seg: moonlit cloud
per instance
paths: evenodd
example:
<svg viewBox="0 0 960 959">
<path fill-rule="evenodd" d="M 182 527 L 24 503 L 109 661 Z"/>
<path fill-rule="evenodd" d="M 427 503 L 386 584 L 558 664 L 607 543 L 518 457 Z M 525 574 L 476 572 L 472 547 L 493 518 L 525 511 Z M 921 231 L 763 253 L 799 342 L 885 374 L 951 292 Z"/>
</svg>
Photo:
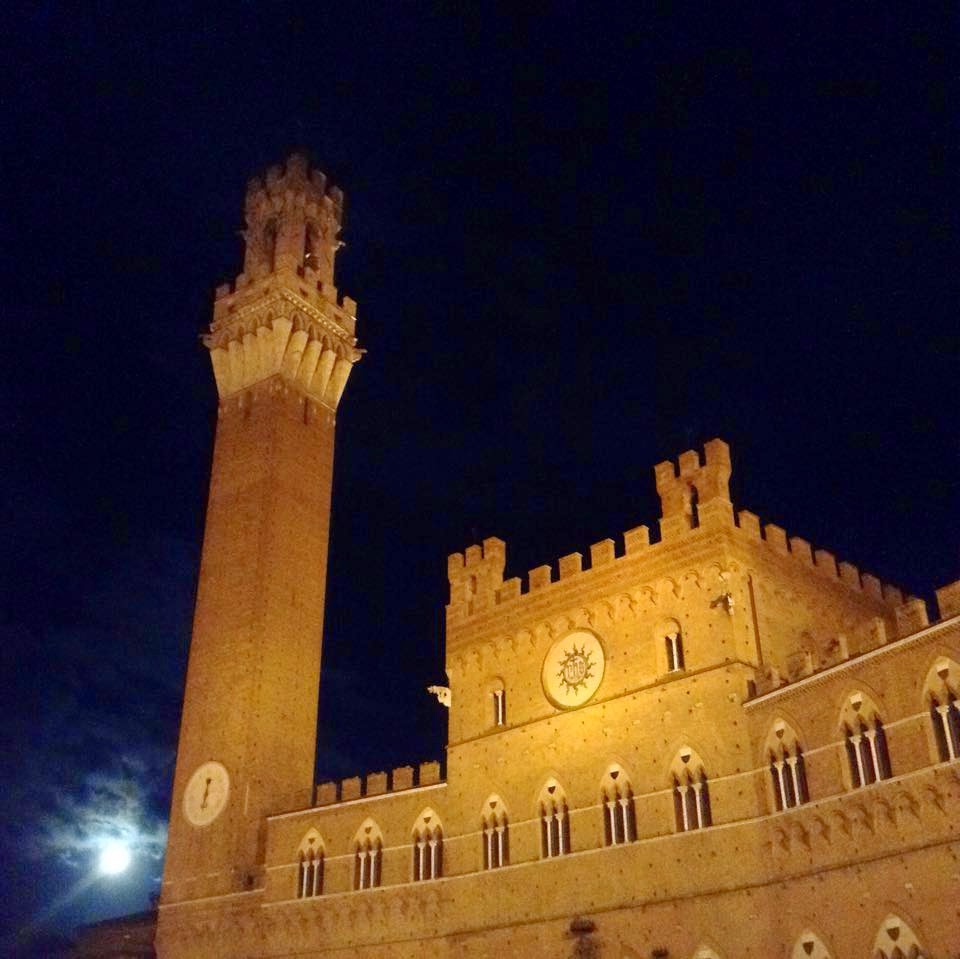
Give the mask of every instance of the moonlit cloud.
<svg viewBox="0 0 960 959">
<path fill-rule="evenodd" d="M 153 539 L 124 552 L 108 565 L 94 562 L 71 579 L 62 572 L 50 597 L 55 614 L 41 617 L 36 607 L 25 607 L 0 625 L 0 657 L 16 683 L 16 695 L 0 735 L 0 749 L 9 759 L 10 774 L 0 796 L 0 836 L 7 851 L 8 891 L 0 917 L 0 943 L 50 927 L 69 932 L 76 924 L 146 908 L 160 887 L 183 669 L 189 626 L 196 558 L 190 546 L 175 540 Z M 110 840 L 121 840 L 131 848 L 131 867 L 121 875 L 106 878 L 98 868 L 99 853 Z"/>
<path fill-rule="evenodd" d="M 36 850 L 42 854 L 53 853 L 69 866 L 87 868 L 108 840 L 123 840 L 137 857 L 145 857 L 157 861 L 162 859 L 166 841 L 166 824 L 153 804 L 150 790 L 144 784 L 152 778 L 169 775 L 168 763 L 163 756 L 157 756 L 158 763 L 151 765 L 140 755 L 124 757 L 118 762 L 118 768 L 110 773 L 98 771 L 87 774 L 78 790 L 55 797 L 53 810 L 41 819 Z"/>
</svg>

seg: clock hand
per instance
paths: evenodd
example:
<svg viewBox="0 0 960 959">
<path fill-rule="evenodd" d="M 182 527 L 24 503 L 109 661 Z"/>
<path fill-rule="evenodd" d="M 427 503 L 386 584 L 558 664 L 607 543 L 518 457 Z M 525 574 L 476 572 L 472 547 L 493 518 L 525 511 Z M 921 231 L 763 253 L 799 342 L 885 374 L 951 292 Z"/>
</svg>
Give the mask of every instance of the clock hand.
<svg viewBox="0 0 960 959">
<path fill-rule="evenodd" d="M 208 797 L 212 780 L 212 778 L 206 778 L 206 784 L 205 789 L 202 801 L 200 805 L 200 809 L 205 809 L 207 806 Z"/>
</svg>

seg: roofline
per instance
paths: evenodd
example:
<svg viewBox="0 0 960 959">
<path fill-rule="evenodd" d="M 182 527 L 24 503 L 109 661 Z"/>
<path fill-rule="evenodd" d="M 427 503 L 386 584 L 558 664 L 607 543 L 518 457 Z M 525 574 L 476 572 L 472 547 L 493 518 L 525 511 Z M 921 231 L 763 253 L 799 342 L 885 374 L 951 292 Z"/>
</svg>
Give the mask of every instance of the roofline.
<svg viewBox="0 0 960 959">
<path fill-rule="evenodd" d="M 283 813 L 270 815 L 265 818 L 269 821 L 276 820 L 350 806 L 360 803 L 374 802 L 388 797 L 408 795 L 447 786 L 446 780 L 436 783 L 399 790 L 391 790 L 371 796 L 364 796 L 353 799 L 314 806 Z"/>
</svg>

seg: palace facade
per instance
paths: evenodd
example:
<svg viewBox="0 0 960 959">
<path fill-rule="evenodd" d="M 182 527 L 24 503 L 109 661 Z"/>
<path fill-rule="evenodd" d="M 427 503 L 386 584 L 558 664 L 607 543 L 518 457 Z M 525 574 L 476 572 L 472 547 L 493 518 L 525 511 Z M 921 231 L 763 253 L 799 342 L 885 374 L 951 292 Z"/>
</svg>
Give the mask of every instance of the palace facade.
<svg viewBox="0 0 960 959">
<path fill-rule="evenodd" d="M 360 957 L 371 959 L 594 956 L 620 959 L 957 959 L 960 949 L 960 582 L 940 589 L 935 622 L 922 602 L 730 503 L 731 451 L 717 439 L 654 468 L 662 513 L 652 530 L 643 525 L 518 577 L 506 577 L 507 545 L 494 537 L 449 558 L 445 666 L 449 686 L 433 690 L 450 711 L 445 759 L 315 786 L 313 779 L 336 411 L 360 351 L 355 335 L 356 304 L 333 286 L 343 196 L 297 156 L 247 188 L 245 269 L 232 286 L 218 288 L 208 343 L 219 395 L 218 426 L 156 938 L 160 959 Z"/>
</svg>

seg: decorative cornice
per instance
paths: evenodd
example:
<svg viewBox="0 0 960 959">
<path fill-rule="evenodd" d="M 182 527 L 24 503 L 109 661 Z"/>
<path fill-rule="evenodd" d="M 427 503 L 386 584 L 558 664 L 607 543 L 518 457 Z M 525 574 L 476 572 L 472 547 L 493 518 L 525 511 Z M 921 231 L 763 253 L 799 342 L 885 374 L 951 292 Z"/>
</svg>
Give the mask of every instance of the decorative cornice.
<svg viewBox="0 0 960 959">
<path fill-rule="evenodd" d="M 330 316 L 324 309 L 313 304 L 285 286 L 280 286 L 266 290 L 259 298 L 238 307 L 221 320 L 215 320 L 209 333 L 204 336 L 204 341 L 209 347 L 211 344 L 219 346 L 222 342 L 230 340 L 236 332 L 236 327 L 282 301 L 288 302 L 339 339 L 351 345 L 356 345 L 356 339 L 346 325 L 339 322 Z M 341 314 L 346 315 L 340 307 L 326 301 L 325 306 L 339 318 Z"/>
<path fill-rule="evenodd" d="M 241 310 L 232 321 L 203 339 L 210 352 L 220 398 L 225 400 L 277 375 L 313 400 L 336 410 L 352 366 L 362 355 L 353 338 L 341 327 L 289 290 L 281 288 L 265 292 L 260 299 Z M 270 314 L 270 307 L 290 303 L 294 309 L 278 309 L 275 316 Z"/>
<path fill-rule="evenodd" d="M 579 607 L 579 596 L 590 595 L 594 602 L 600 600 L 612 601 L 626 589 L 650 585 L 664 579 L 679 581 L 691 571 L 703 576 L 698 568 L 705 570 L 715 566 L 724 570 L 729 564 L 730 527 L 716 527 L 708 530 L 697 530 L 684 539 L 648 543 L 609 562 L 556 579 L 552 579 L 525 592 L 518 591 L 509 595 L 505 589 L 499 590 L 494 602 L 467 614 L 462 611 L 454 613 L 448 604 L 447 633 L 448 655 L 464 651 L 470 646 L 487 642 L 505 631 L 512 632 L 516 624 L 542 617 L 544 610 L 557 609 L 557 613 L 548 613 L 548 619 L 561 613 L 560 606 Z M 682 572 L 670 575 L 678 567 Z M 594 595 L 601 590 L 603 596 Z"/>
</svg>

